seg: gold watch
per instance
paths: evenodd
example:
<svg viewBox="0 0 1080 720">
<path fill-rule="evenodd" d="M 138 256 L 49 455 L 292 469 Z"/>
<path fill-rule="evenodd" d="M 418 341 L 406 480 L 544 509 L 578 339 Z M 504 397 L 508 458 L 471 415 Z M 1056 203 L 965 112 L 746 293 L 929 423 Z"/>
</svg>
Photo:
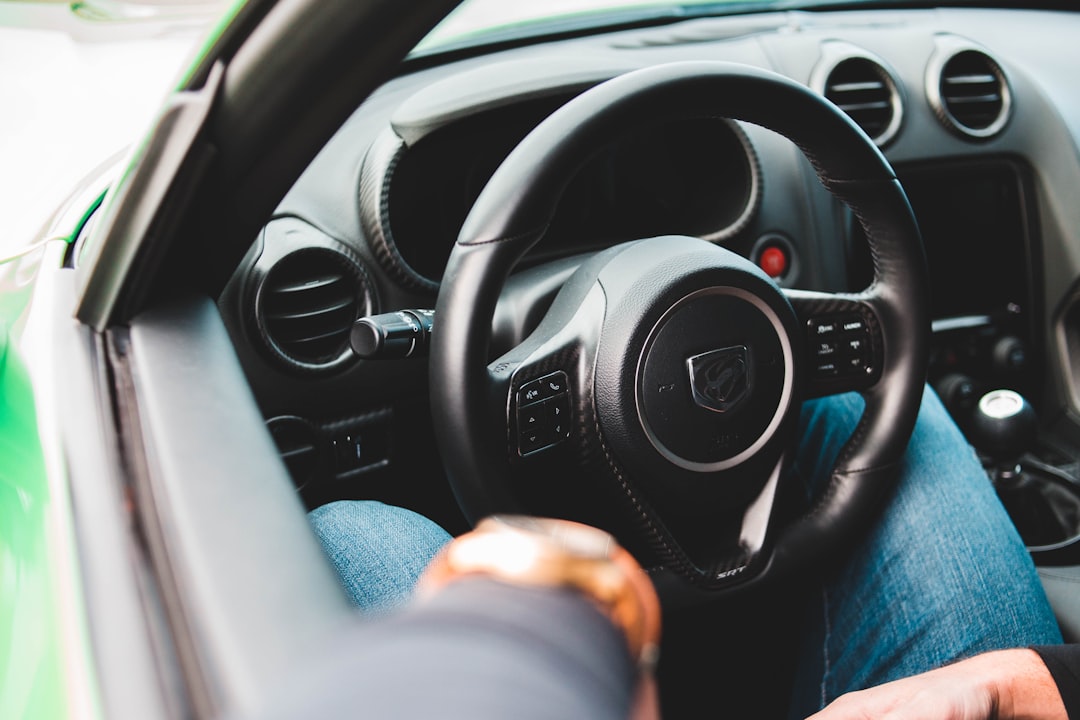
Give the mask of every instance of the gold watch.
<svg viewBox="0 0 1080 720">
<path fill-rule="evenodd" d="M 591 526 L 571 521 L 518 515 L 496 515 L 484 519 L 473 530 L 453 539 L 434 559 L 421 577 L 418 592 L 423 596 L 461 577 L 480 575 L 521 586 L 570 588 L 580 592 L 592 601 L 624 635 L 632 657 L 643 667 L 653 667 L 658 656 L 660 633 L 660 604 L 651 580 L 632 556 L 608 533 Z"/>
</svg>

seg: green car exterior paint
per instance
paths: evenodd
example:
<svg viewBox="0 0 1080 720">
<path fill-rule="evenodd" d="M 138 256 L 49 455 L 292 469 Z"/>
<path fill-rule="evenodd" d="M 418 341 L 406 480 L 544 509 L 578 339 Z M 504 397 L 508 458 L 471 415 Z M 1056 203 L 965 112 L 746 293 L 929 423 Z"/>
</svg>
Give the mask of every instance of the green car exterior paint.
<svg viewBox="0 0 1080 720">
<path fill-rule="evenodd" d="M 32 311 L 35 286 L 31 283 L 44 261 L 62 258 L 86 214 L 70 234 L 39 243 L 0 264 L 0 718 L 38 718 L 97 717 L 86 679 L 90 671 L 81 618 L 75 555 L 70 527 L 69 498 L 63 486 L 50 482 L 50 462 L 57 481 L 64 476 L 56 455 L 48 456 L 42 440 L 50 432 L 49 419 L 39 413 L 36 393 L 47 392 L 48 382 L 34 382 L 34 363 L 41 359 L 37 343 L 41 338 L 26 337 L 27 318 Z"/>
<path fill-rule="evenodd" d="M 47 367 L 54 355 L 41 329 L 31 330 L 30 318 L 53 300 L 42 280 L 43 265 L 61 266 L 102 202 L 113 161 L 107 161 L 88 175 L 71 193 L 34 241 L 0 260 L 0 718 L 95 718 L 100 716 L 90 680 L 92 672 L 81 609 L 82 599 L 77 576 L 77 552 L 72 535 L 70 501 L 54 418 L 48 417 L 46 408 L 55 405 L 51 381 L 62 368 Z"/>
<path fill-rule="evenodd" d="M 37 424 L 32 390 L 26 366 L 13 344 L 8 327 L 0 327 L 0 502 L 0 717 L 66 717 L 67 699 L 64 689 L 64 641 L 58 632 L 58 586 L 52 554 L 57 550 L 49 547 L 50 507 L 54 500 L 49 489 Z"/>
<path fill-rule="evenodd" d="M 34 314 L 48 316 L 51 290 L 44 267 L 58 268 L 79 260 L 95 244 L 89 233 L 76 242 L 97 211 L 107 209 L 116 188 L 122 187 L 145 150 L 145 139 L 125 154 L 121 164 L 115 156 L 94 170 L 70 196 L 38 236 L 23 247 L 0 253 L 0 719 L 46 720 L 103 718 L 79 577 L 79 551 L 75 544 L 70 493 L 57 420 L 48 410 L 63 406 L 62 399 L 41 397 L 54 392 L 52 380 L 60 373 L 45 321 L 32 322 Z M 230 24 L 245 6 L 246 0 L 227 3 L 173 89 L 179 93 L 192 83 L 219 43 L 226 42 Z M 81 5 L 75 2 L 71 9 L 78 14 Z"/>
<path fill-rule="evenodd" d="M 80 550 L 76 545 L 71 490 L 56 412 L 65 403 L 56 396 L 55 381 L 64 371 L 49 331 L 55 288 L 48 286 L 57 269 L 79 264 L 95 250 L 94 236 L 84 231 L 96 215 L 106 214 L 113 199 L 145 157 L 146 139 L 137 138 L 131 149 L 102 163 L 76 188 L 39 235 L 23 247 L 0 253 L 0 719 L 57 720 L 68 717 L 95 720 L 105 716 L 95 664 L 102 661 L 92 648 L 80 573 Z M 187 69 L 175 83 L 172 93 L 182 93 L 211 66 L 207 58 L 219 54 L 247 0 L 235 0 L 221 5 L 221 13 L 193 54 Z M 84 4 L 74 3 L 71 10 L 79 14 Z M 261 2 L 263 11 L 274 2 Z"/>
<path fill-rule="evenodd" d="M 102 163 L 77 186 L 34 241 L 0 257 L 0 718 L 43 720 L 102 717 L 101 702 L 95 691 L 93 666 L 78 571 L 78 550 L 74 541 L 67 474 L 59 446 L 42 439 L 59 439 L 59 430 L 44 408 L 59 406 L 55 398 L 43 402 L 40 394 L 52 392 L 51 380 L 64 369 L 45 365 L 56 358 L 38 322 L 36 336 L 27 332 L 30 316 L 52 300 L 41 280 L 43 265 L 63 266 L 90 242 L 76 249 L 76 241 L 105 201 L 121 167 L 118 154 Z M 190 68 L 217 42 L 245 1 L 233 2 L 207 35 Z M 129 165 L 137 161 L 139 153 L 130 153 Z M 190 79 L 190 72 L 179 81 L 181 86 Z"/>
<path fill-rule="evenodd" d="M 40 236 L 23 248 L 0 255 L 0 718 L 49 719 L 102 717 L 100 701 L 94 690 L 93 669 L 78 577 L 78 552 L 73 539 L 70 501 L 61 453 L 42 439 L 59 437 L 55 424 L 38 409 L 48 406 L 37 395 L 49 391 L 51 370 L 41 366 L 50 360 L 46 337 L 27 337 L 28 318 L 34 310 L 35 295 L 49 302 L 38 281 L 43 264 L 63 265 L 76 248 L 75 242 L 107 198 L 106 186 L 113 183 L 119 166 L 115 155 L 89 174 L 47 224 Z M 178 87 L 182 87 L 245 3 L 237 0 L 229 4 L 208 33 Z M 72 13 L 79 14 L 82 3 L 72 3 Z M 130 156 L 129 165 L 139 159 L 137 151 Z"/>
</svg>

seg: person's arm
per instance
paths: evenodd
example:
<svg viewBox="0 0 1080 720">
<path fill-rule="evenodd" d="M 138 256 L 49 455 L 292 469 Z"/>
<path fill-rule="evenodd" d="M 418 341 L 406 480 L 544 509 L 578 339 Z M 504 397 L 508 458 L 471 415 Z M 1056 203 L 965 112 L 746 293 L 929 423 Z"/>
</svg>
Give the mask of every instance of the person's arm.
<svg viewBox="0 0 1080 720">
<path fill-rule="evenodd" d="M 1038 653 L 1031 649 L 1011 649 L 985 653 L 932 671 L 842 696 L 814 716 L 812 720 L 862 720 L 879 719 L 898 720 L 936 718 L 940 720 L 1066 720 L 1068 716 L 1054 677 Z"/>
<path fill-rule="evenodd" d="M 340 636 L 335 649 L 307 668 L 306 677 L 293 679 L 282 696 L 271 699 L 269 711 L 258 720 L 283 720 L 301 717 L 324 718 L 443 718 L 450 720 L 573 718 L 624 720 L 630 717 L 637 670 L 620 633 L 587 599 L 569 590 L 517 587 L 488 579 L 467 579 L 447 587 L 433 597 L 398 614 L 356 624 Z"/>
<path fill-rule="evenodd" d="M 264 719 L 306 717 L 438 718 L 480 720 L 487 718 L 590 718 L 617 720 L 656 718 L 658 710 L 652 668 L 659 639 L 659 604 L 651 582 L 631 556 L 606 533 L 570 522 L 506 517 L 485 521 L 444 548 L 423 573 L 413 603 L 402 612 L 362 623 L 344 632 L 333 653 L 324 653 L 282 697 L 274 698 Z"/>
</svg>

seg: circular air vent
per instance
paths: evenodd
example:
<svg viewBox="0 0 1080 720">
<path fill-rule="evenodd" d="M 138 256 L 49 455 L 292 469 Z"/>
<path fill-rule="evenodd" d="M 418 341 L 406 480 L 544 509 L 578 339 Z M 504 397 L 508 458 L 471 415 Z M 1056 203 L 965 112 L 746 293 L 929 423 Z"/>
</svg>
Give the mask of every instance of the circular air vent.
<svg viewBox="0 0 1080 720">
<path fill-rule="evenodd" d="M 883 146 L 893 139 L 900 128 L 902 116 L 902 103 L 897 81 L 881 61 L 858 49 L 843 43 L 830 43 L 823 55 L 823 60 L 815 70 L 812 85 L 822 94 L 848 115 L 879 146 Z"/>
<path fill-rule="evenodd" d="M 354 320 L 370 313 L 371 303 L 369 287 L 363 270 L 355 260 L 336 250 L 314 247 L 295 251 L 281 258 L 267 271 L 258 288 L 255 300 L 256 323 L 270 350 L 288 365 L 299 369 L 319 370 L 337 367 L 351 357 L 349 334 Z"/>
<path fill-rule="evenodd" d="M 940 121 L 949 129 L 965 137 L 983 139 L 997 135 L 1008 122 L 1012 103 L 1011 92 L 1003 71 L 995 60 L 978 48 L 939 48 L 928 69 L 927 90 L 930 103 Z"/>
</svg>

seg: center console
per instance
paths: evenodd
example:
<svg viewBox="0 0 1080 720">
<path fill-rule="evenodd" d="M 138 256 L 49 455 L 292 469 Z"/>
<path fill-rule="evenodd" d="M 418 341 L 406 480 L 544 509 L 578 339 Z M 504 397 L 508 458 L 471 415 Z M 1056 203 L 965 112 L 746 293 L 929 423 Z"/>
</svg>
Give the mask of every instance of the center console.
<svg viewBox="0 0 1080 720">
<path fill-rule="evenodd" d="M 1038 335 L 1041 308 L 1032 281 L 1039 269 L 1036 235 L 1028 210 L 1031 195 L 1023 166 L 1007 160 L 904 168 L 899 174 L 911 202 L 923 236 L 931 279 L 931 304 L 934 320 L 929 377 L 949 407 L 963 414 L 985 391 L 1001 388 L 1015 390 L 1038 406 L 1042 344 Z"/>
<path fill-rule="evenodd" d="M 977 452 L 1020 534 L 1039 565 L 1080 565 L 1080 475 L 1075 451 L 1051 445 L 1040 433 L 1045 360 L 1042 354 L 1039 247 L 1030 177 L 1025 165 L 1007 158 L 905 166 L 897 169 L 920 225 L 930 273 L 933 332 L 928 378 Z M 853 271 L 867 273 L 856 265 Z"/>
</svg>

